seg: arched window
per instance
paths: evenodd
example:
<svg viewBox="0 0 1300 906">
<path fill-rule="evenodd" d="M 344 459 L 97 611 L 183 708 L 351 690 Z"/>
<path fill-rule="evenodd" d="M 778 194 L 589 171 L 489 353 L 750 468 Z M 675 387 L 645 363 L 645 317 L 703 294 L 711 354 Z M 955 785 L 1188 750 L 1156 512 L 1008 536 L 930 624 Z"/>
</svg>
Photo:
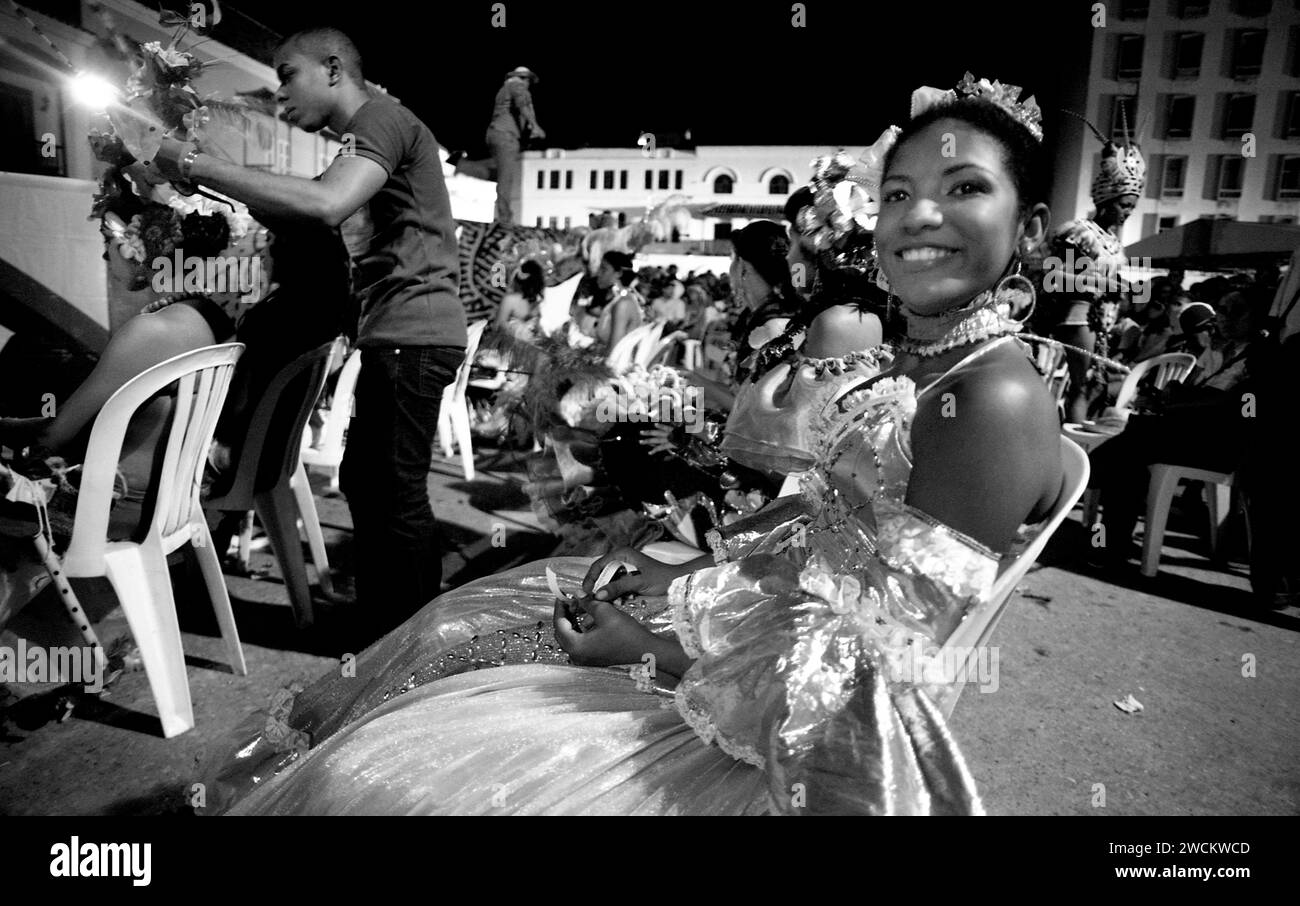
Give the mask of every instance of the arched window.
<svg viewBox="0 0 1300 906">
<path fill-rule="evenodd" d="M 713 186 L 713 190 L 715 194 L 732 194 L 734 181 L 729 175 L 723 174 L 715 178 Z"/>
<path fill-rule="evenodd" d="M 790 191 L 790 183 L 789 178 L 783 175 L 777 175 L 772 177 L 769 183 L 769 194 L 774 195 L 787 195 Z"/>
</svg>

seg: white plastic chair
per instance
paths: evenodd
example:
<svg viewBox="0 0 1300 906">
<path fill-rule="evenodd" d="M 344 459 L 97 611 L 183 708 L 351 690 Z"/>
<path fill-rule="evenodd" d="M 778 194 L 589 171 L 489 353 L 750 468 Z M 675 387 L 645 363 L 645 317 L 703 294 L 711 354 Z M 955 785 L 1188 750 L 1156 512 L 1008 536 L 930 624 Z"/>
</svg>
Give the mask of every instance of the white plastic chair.
<svg viewBox="0 0 1300 906">
<path fill-rule="evenodd" d="M 232 668 L 243 676 L 247 671 L 222 571 L 198 498 L 205 461 L 236 362 L 245 347 L 239 343 L 200 348 L 169 359 L 137 375 L 109 398 L 94 422 L 83 467 L 72 538 L 62 562 L 64 576 L 73 579 L 108 577 L 126 616 L 146 670 L 166 738 L 173 737 L 193 727 L 194 720 L 175 602 L 165 557 L 188 544 L 200 566 Z M 128 423 L 136 410 L 170 385 L 177 385 L 171 428 L 156 479 L 151 517 L 143 541 L 109 541 L 107 537 L 114 480 Z"/>
<path fill-rule="evenodd" d="M 1231 509 L 1232 489 L 1237 480 L 1235 473 L 1227 473 L 1166 464 L 1155 464 L 1150 467 L 1150 476 L 1142 557 L 1142 574 L 1151 578 L 1157 574 L 1160 556 L 1170 507 L 1178 486 L 1183 480 L 1204 482 L 1206 503 L 1209 514 L 1209 542 L 1212 555 L 1219 551 L 1224 526 Z"/>
<path fill-rule="evenodd" d="M 1062 492 L 1052 513 L 1046 518 L 1034 539 L 998 576 L 987 600 L 975 606 L 942 646 L 941 653 L 951 652 L 957 656 L 968 655 L 973 658 L 988 641 L 1001 619 L 1014 590 L 1044 549 L 1051 537 L 1070 512 L 1086 488 L 1091 466 L 1086 455 L 1070 438 L 1061 437 L 1061 450 L 1064 478 Z M 950 716 L 964 688 L 964 684 L 956 683 L 949 686 L 938 697 L 936 703 L 945 717 Z"/>
<path fill-rule="evenodd" d="M 488 324 L 487 320 L 479 320 L 468 327 L 465 359 L 458 368 L 454 379 L 445 389 L 439 412 L 438 433 L 443 454 L 449 458 L 454 455 L 453 442 L 459 448 L 466 480 L 473 480 L 475 475 L 466 388 L 474 359 L 484 331 Z"/>
<path fill-rule="evenodd" d="M 1130 408 L 1137 393 L 1139 383 L 1150 373 L 1155 389 L 1163 389 L 1170 381 L 1181 382 L 1185 380 L 1195 366 L 1197 358 L 1189 353 L 1166 353 L 1135 363 L 1118 390 L 1115 402 L 1115 408 L 1123 409 Z"/>
<path fill-rule="evenodd" d="M 207 499 L 205 509 L 222 512 L 255 510 L 279 562 L 299 629 L 313 624 L 314 612 L 299 532 L 301 528 L 306 534 L 322 591 L 328 597 L 334 597 L 325 545 L 314 500 L 301 458 L 299 439 L 327 378 L 330 358 L 337 345 L 334 341 L 305 353 L 281 369 L 266 388 L 250 418 L 231 485 L 223 495 Z M 283 423 L 287 435 L 278 429 Z"/>
<path fill-rule="evenodd" d="M 1068 365 L 1066 361 L 1066 350 L 1062 344 L 1054 340 L 1043 341 L 1027 339 L 1021 341 L 1027 348 L 1027 352 L 1035 367 L 1043 378 L 1057 405 L 1061 406 L 1069 381 Z"/>
<path fill-rule="evenodd" d="M 301 459 L 303 466 L 327 470 L 330 477 L 330 491 L 337 493 L 339 489 L 339 472 L 344 452 L 345 436 L 352 416 L 355 386 L 361 365 L 361 349 L 355 349 L 347 356 L 339 375 L 329 410 L 325 413 L 323 426 L 318 440 L 313 445 L 310 425 L 305 426 Z"/>
<path fill-rule="evenodd" d="M 1141 381 L 1150 376 L 1155 389 L 1163 389 L 1170 381 L 1181 382 L 1190 374 L 1196 363 L 1195 357 L 1188 353 L 1166 353 L 1135 363 L 1118 390 L 1114 409 L 1130 409 Z M 1071 423 L 1062 425 L 1062 431 L 1089 453 L 1106 440 L 1108 436 L 1082 430 L 1081 426 Z M 1096 525 L 1100 504 L 1100 489 L 1092 488 L 1085 493 L 1083 500 L 1085 526 Z"/>
</svg>

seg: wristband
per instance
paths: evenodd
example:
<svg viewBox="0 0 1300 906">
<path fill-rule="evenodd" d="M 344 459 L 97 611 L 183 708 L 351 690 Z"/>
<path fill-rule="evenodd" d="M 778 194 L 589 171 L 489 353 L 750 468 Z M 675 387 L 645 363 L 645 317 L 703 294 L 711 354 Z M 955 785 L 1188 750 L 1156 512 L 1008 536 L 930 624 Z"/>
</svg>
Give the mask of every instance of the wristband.
<svg viewBox="0 0 1300 906">
<path fill-rule="evenodd" d="M 179 169 L 182 179 L 186 182 L 192 182 L 192 168 L 200 152 L 195 148 L 191 148 L 179 161 Z"/>
</svg>

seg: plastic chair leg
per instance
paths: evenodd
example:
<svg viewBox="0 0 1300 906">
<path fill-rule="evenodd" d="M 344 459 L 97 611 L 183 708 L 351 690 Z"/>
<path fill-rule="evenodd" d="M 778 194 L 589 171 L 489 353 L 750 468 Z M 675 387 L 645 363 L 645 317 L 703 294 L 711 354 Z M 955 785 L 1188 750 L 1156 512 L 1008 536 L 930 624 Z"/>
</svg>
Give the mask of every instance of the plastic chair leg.
<svg viewBox="0 0 1300 906">
<path fill-rule="evenodd" d="M 1093 526 L 1097 523 L 1100 509 L 1100 491 L 1094 487 L 1085 491 L 1083 497 L 1083 523 L 1086 530 L 1091 531 Z"/>
<path fill-rule="evenodd" d="M 1231 504 L 1232 489 L 1230 485 L 1205 482 L 1205 496 L 1209 519 L 1209 546 L 1212 558 L 1217 558 L 1222 545 L 1223 534 L 1228 518 L 1232 511 Z"/>
<path fill-rule="evenodd" d="M 318 583 L 323 593 L 332 600 L 334 594 L 328 559 L 318 515 L 304 466 L 300 462 L 290 481 L 303 530 L 306 535 L 318 578 Z"/>
<path fill-rule="evenodd" d="M 268 492 L 258 495 L 256 499 L 257 511 L 281 568 L 294 612 L 296 625 L 301 628 L 311 625 L 314 618 L 312 602 L 298 528 L 299 513 L 293 491 L 288 482 L 282 482 Z"/>
<path fill-rule="evenodd" d="M 171 738 L 194 727 L 194 718 L 178 621 L 166 560 L 157 538 L 151 535 L 143 543 L 111 550 L 105 556 L 106 573 L 126 616 L 143 662 L 163 727 L 164 737 Z"/>
<path fill-rule="evenodd" d="M 450 404 L 445 399 L 439 410 L 437 433 L 440 446 L 444 457 L 450 458 L 454 455 L 453 442 L 453 432 L 449 408 Z"/>
<path fill-rule="evenodd" d="M 253 524 L 252 511 L 248 511 L 241 521 L 238 548 L 238 554 L 241 564 L 247 569 L 251 556 L 251 546 L 253 530 Z M 225 550 L 219 554 L 226 554 Z"/>
<path fill-rule="evenodd" d="M 201 535 L 191 546 L 209 595 L 210 601 L 216 616 L 229 662 L 233 670 L 240 675 L 247 675 L 247 669 L 229 596 L 218 553 L 215 548 L 206 523 L 201 521 L 194 529 Z"/>
<path fill-rule="evenodd" d="M 1149 577 L 1157 574 L 1162 545 L 1171 503 L 1179 482 L 1177 473 L 1173 467 L 1162 465 L 1151 466 L 1151 475 L 1147 501 L 1147 508 L 1142 557 L 1142 574 Z M 1120 543 L 1126 539 L 1115 539 Z"/>
<path fill-rule="evenodd" d="M 450 417 L 455 435 L 455 441 L 460 450 L 464 474 L 467 481 L 472 481 L 475 477 L 475 472 L 468 409 L 463 400 L 453 406 Z"/>
</svg>

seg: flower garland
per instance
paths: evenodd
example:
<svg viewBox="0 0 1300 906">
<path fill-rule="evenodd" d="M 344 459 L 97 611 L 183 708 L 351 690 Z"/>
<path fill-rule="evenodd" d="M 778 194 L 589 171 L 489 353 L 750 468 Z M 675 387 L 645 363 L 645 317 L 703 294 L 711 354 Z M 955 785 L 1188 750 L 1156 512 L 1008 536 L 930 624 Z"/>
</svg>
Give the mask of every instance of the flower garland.
<svg viewBox="0 0 1300 906">
<path fill-rule="evenodd" d="M 191 26 L 184 20 L 168 46 L 155 41 L 138 45 L 121 103 L 114 106 L 87 135 L 95 158 L 109 165 L 100 182 L 100 190 L 94 197 L 90 219 L 100 219 L 108 239 L 123 258 L 141 265 L 158 257 L 169 257 L 188 235 L 206 234 L 224 246 L 241 240 L 255 225 L 245 206 L 208 196 L 182 194 L 143 163 L 152 159 L 164 135 L 187 141 L 202 140 L 214 118 L 213 108 L 243 114 L 239 104 L 201 99 L 192 82 L 204 71 L 206 64 L 179 45 Z M 163 13 L 162 24 L 176 24 L 174 14 Z"/>
</svg>

